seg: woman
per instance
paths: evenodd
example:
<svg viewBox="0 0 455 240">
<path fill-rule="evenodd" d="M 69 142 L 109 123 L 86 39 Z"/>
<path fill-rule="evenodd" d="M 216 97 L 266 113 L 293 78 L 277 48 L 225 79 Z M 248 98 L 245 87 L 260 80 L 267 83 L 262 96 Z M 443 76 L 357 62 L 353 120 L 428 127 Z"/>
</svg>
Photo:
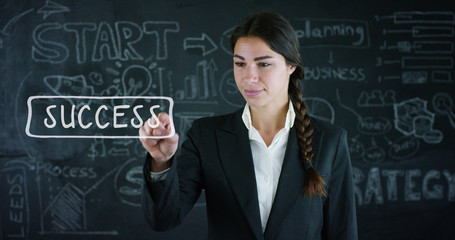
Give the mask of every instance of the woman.
<svg viewBox="0 0 455 240">
<path fill-rule="evenodd" d="M 149 153 L 144 168 L 145 184 L 143 198 L 144 210 L 149 223 L 154 230 L 163 231 L 179 225 L 200 195 L 201 190 L 205 188 L 208 220 L 208 239 L 357 239 L 357 229 L 351 167 L 345 131 L 329 124 L 312 119 L 307 113 L 298 84 L 303 75 L 298 39 L 290 24 L 281 16 L 271 13 L 260 13 L 249 16 L 236 28 L 231 37 L 234 66 L 234 75 L 237 86 L 247 103 L 244 108 L 227 115 L 196 120 L 187 134 L 188 138 L 183 144 L 179 156 L 174 156 L 177 149 L 178 136 L 162 140 L 140 139 Z M 168 115 L 161 113 L 159 117 L 161 124 L 155 130 L 146 124 L 140 130 L 140 136 L 164 135 L 169 132 L 170 125 Z"/>
</svg>

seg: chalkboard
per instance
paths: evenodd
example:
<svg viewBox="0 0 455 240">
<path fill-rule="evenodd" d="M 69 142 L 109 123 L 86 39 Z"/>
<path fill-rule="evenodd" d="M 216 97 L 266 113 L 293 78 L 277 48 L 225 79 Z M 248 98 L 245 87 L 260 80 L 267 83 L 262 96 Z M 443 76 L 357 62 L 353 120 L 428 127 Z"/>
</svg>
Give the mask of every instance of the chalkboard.
<svg viewBox="0 0 455 240">
<path fill-rule="evenodd" d="M 117 126 L 129 125 L 119 132 L 63 127 L 51 133 L 49 128 L 40 127 L 47 116 L 48 125 L 54 124 L 46 113 L 48 105 L 57 120 L 63 105 L 69 121 L 71 115 L 88 126 L 89 116 L 77 118 L 82 109 L 96 117 L 95 108 L 107 115 L 112 114 L 114 105 L 158 105 L 161 110 L 172 111 L 176 131 L 182 136 L 196 118 L 231 112 L 243 106 L 244 102 L 234 84 L 229 38 L 234 26 L 249 13 L 266 10 L 282 14 L 295 27 L 301 43 L 305 74 L 302 89 L 312 117 L 331 122 L 348 130 L 348 138 L 353 167 L 360 239 L 455 239 L 455 90 L 454 77 L 455 9 L 451 1 L 319 1 L 241 1 L 164 1 L 53 0 L 23 1 L 5 0 L 0 2 L 0 102 L 1 106 L 0 183 L 0 239 L 205 239 L 207 229 L 204 194 L 181 226 L 167 233 L 155 233 L 147 225 L 140 206 L 140 190 L 143 183 L 141 170 L 145 152 L 137 139 L 125 137 L 138 134 L 129 117 L 134 111 L 122 108 L 127 121 L 119 120 Z M 127 99 L 121 97 L 130 96 L 140 99 Z M 172 102 L 159 97 L 170 97 Z M 111 134 L 112 138 L 101 137 Z"/>
</svg>

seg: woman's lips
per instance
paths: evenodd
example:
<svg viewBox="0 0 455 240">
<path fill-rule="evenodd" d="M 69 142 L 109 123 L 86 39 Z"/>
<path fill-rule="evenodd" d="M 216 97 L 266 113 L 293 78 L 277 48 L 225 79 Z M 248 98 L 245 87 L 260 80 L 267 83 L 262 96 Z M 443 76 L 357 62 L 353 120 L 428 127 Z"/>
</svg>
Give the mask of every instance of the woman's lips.
<svg viewBox="0 0 455 240">
<path fill-rule="evenodd" d="M 263 90 L 246 90 L 244 91 L 247 96 L 251 97 L 259 95 L 262 91 Z"/>
</svg>

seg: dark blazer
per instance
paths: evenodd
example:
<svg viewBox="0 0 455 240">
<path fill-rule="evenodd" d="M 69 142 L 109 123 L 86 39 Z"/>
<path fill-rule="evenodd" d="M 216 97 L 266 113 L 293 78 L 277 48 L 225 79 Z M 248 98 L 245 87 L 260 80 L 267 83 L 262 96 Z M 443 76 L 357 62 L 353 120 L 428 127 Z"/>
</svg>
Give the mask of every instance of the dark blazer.
<svg viewBox="0 0 455 240">
<path fill-rule="evenodd" d="M 353 187 L 351 166 L 345 130 L 317 120 L 311 119 L 315 128 L 312 139 L 314 152 L 313 165 L 327 183 L 328 197 L 304 197 L 302 190 L 306 173 L 300 160 L 295 128 L 291 128 L 287 147 L 276 194 L 265 232 L 262 232 L 254 168 L 248 135 L 248 131 L 241 118 L 243 109 L 231 114 L 195 120 L 187 135 L 187 139 L 183 144 L 177 157 L 172 160 L 172 165 L 165 180 L 152 183 L 150 176 L 150 156 L 148 155 L 144 167 L 145 182 L 143 196 L 143 208 L 148 222 L 154 230 L 165 231 L 179 225 L 198 199 L 202 189 L 205 189 L 208 224 L 208 239 L 246 240 L 255 239 L 281 239 L 285 240 L 300 239 L 357 239 L 356 210 Z"/>
</svg>

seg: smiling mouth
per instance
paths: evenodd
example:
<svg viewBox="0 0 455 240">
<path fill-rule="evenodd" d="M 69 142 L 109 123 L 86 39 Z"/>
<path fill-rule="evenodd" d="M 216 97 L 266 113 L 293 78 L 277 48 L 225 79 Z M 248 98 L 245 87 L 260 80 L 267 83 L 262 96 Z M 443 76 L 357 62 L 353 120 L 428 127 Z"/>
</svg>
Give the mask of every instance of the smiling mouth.
<svg viewBox="0 0 455 240">
<path fill-rule="evenodd" d="M 259 95 L 262 91 L 263 90 L 246 90 L 244 91 L 247 96 L 251 96 L 250 97 Z"/>
</svg>

